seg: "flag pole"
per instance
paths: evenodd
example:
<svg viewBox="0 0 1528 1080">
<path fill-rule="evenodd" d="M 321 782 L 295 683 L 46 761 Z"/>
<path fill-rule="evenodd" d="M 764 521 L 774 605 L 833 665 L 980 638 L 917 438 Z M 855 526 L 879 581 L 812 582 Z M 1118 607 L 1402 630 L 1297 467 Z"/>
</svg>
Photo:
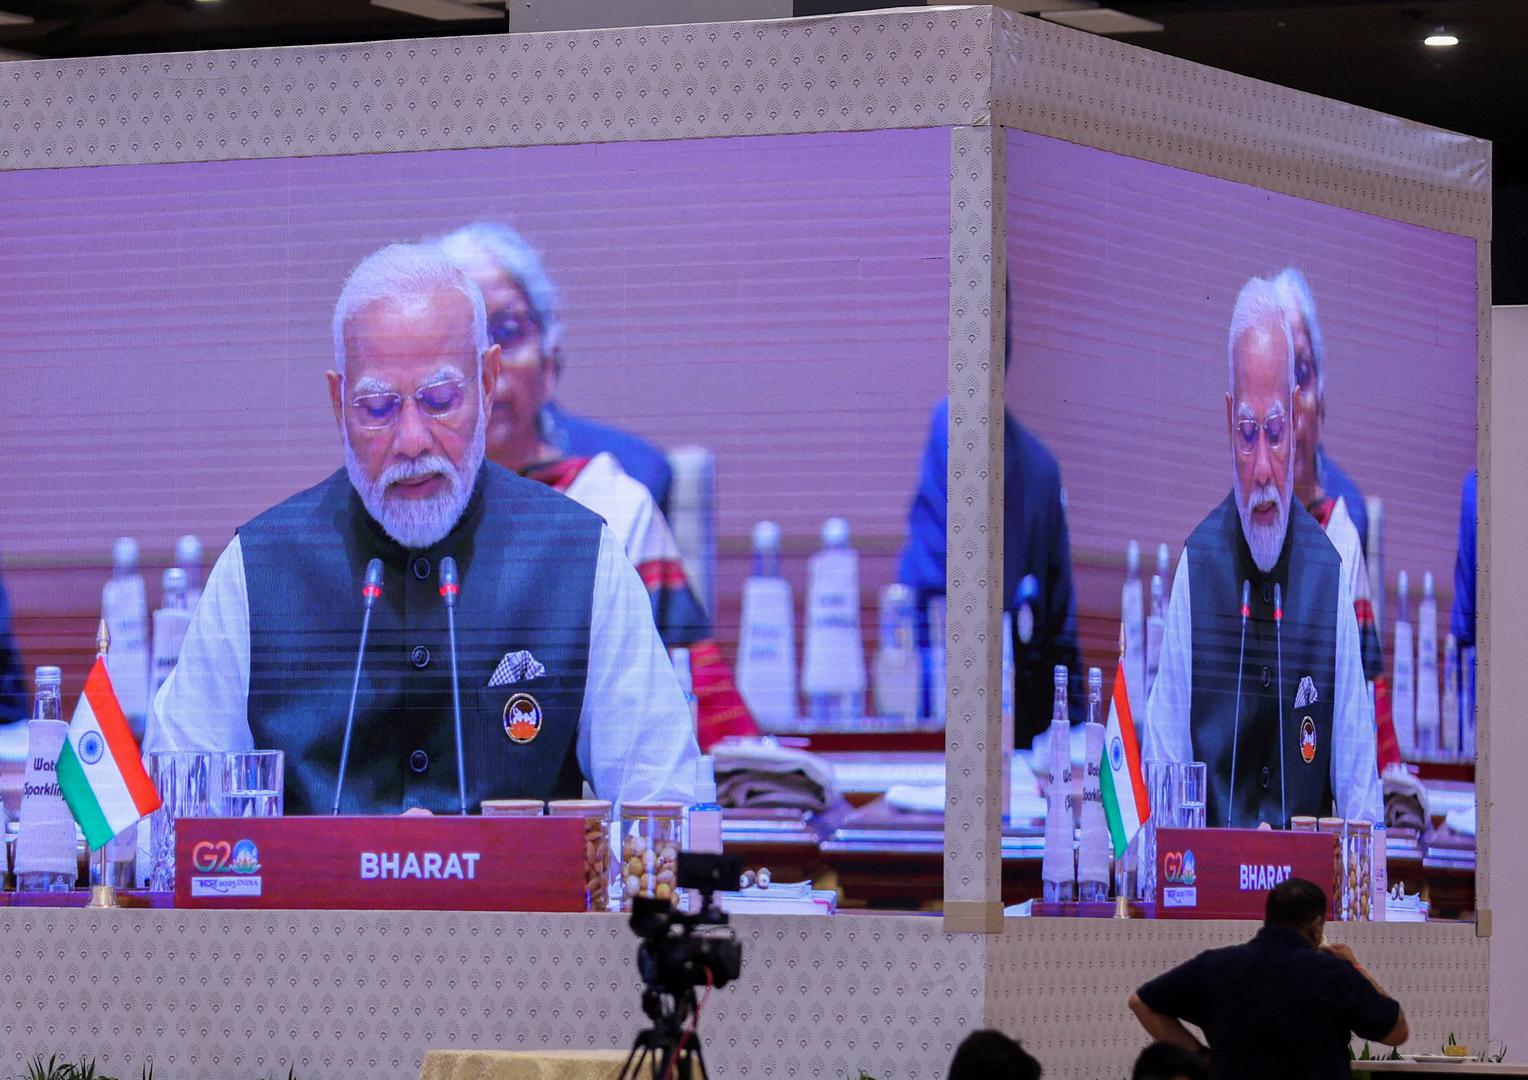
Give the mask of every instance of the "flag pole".
<svg viewBox="0 0 1528 1080">
<path fill-rule="evenodd" d="M 110 845 L 109 840 L 96 851 L 98 884 L 92 886 L 90 900 L 86 908 L 93 909 L 119 909 L 120 905 L 114 887 L 109 883 L 108 868 L 108 849 Z M 110 646 L 110 634 L 104 616 L 98 626 L 97 644 L 98 648 L 97 659 L 104 663 Z"/>
</svg>

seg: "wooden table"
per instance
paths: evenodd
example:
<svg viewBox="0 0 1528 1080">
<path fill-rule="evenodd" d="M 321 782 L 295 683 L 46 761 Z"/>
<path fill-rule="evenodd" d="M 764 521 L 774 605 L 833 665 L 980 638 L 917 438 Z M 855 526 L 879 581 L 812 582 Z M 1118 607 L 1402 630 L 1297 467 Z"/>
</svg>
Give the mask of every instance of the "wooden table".
<svg viewBox="0 0 1528 1080">
<path fill-rule="evenodd" d="M 519 1051 L 475 1050 L 430 1050 L 425 1054 L 419 1080 L 617 1080 L 629 1050 L 591 1050 L 541 1050 Z"/>
<path fill-rule="evenodd" d="M 1453 1063 L 1438 1063 L 1404 1060 L 1400 1061 L 1384 1061 L 1354 1062 L 1353 1067 L 1354 1076 L 1400 1074 L 1416 1077 L 1499 1076 L 1528 1076 L 1528 1064 L 1482 1062 L 1463 1060 Z"/>
</svg>

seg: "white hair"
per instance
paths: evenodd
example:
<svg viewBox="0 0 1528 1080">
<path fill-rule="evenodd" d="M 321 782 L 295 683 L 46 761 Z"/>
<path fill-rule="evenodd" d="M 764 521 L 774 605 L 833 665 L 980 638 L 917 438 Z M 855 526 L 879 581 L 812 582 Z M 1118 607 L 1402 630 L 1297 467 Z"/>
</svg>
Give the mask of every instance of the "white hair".
<svg viewBox="0 0 1528 1080">
<path fill-rule="evenodd" d="M 483 256 L 512 279 L 524 295 L 539 328 L 546 353 L 554 353 L 561 344 L 562 328 L 559 315 L 559 298 L 555 287 L 545 270 L 539 254 L 518 232 L 509 226 L 498 222 L 480 221 L 461 227 L 435 240 L 435 246 L 448 258 L 454 261 L 469 260 L 475 256 Z"/>
<path fill-rule="evenodd" d="M 1287 317 L 1274 282 L 1266 278 L 1252 277 L 1242 287 L 1234 304 L 1227 344 L 1228 366 L 1228 388 L 1234 398 L 1236 382 L 1236 348 L 1239 340 L 1247 331 L 1266 326 L 1277 327 L 1283 335 L 1286 346 L 1289 391 L 1292 396 L 1295 384 L 1293 338 Z"/>
<path fill-rule="evenodd" d="M 1324 402 L 1324 343 L 1314 298 L 1306 279 L 1301 271 L 1292 266 L 1284 268 L 1273 280 L 1275 290 L 1288 318 L 1298 317 L 1305 327 L 1310 344 L 1313 365 L 1316 376 L 1318 401 Z"/>
<path fill-rule="evenodd" d="M 394 244 L 382 248 L 362 260 L 349 274 L 335 304 L 332 320 L 333 349 L 335 369 L 343 373 L 346 367 L 345 328 L 349 321 L 367 306 L 380 301 L 409 299 L 444 290 L 460 292 L 471 303 L 477 370 L 481 375 L 482 356 L 489 347 L 485 305 L 480 290 L 459 268 L 430 246 L 419 244 Z"/>
</svg>

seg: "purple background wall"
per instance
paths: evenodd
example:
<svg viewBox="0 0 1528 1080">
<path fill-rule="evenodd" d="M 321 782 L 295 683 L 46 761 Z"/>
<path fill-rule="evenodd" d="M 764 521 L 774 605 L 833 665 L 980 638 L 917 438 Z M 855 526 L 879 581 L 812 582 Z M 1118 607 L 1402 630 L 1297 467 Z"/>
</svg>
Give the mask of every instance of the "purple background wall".
<svg viewBox="0 0 1528 1080">
<path fill-rule="evenodd" d="M 1476 288 L 1474 241 L 1024 133 L 1008 133 L 1008 243 L 1016 349 L 1007 387 L 1009 407 L 1058 455 L 1068 496 L 1068 516 L 1083 610 L 1092 616 L 1093 662 L 1108 661 L 1115 651 L 1125 546 L 1138 538 L 1148 565 L 1159 541 L 1168 542 L 1175 558 L 1189 532 L 1231 487 L 1230 454 L 1225 427 L 1226 337 L 1235 296 L 1246 279 L 1296 265 L 1305 272 L 1318 306 L 1327 353 L 1324 444 L 1366 495 L 1385 500 L 1385 571 L 1392 592 L 1397 571 L 1409 570 L 1415 606 L 1424 570 L 1435 575 L 1445 629 L 1452 588 L 1461 482 L 1476 460 Z"/>
<path fill-rule="evenodd" d="M 74 613 L 75 619 L 27 642 L 29 663 L 88 642 L 112 539 L 134 534 L 153 563 L 186 531 L 200 533 L 212 558 L 244 519 L 334 470 L 342 458 L 321 374 L 330 366 L 330 307 L 349 268 L 380 244 L 432 234 L 480 217 L 507 218 L 540 250 L 563 296 L 567 369 L 560 397 L 572 409 L 620 423 L 670 447 L 697 442 L 717 452 L 722 551 L 740 551 L 755 520 L 772 516 L 803 550 L 829 514 L 847 515 L 868 552 L 866 586 L 889 581 L 932 405 L 946 385 L 948 132 L 926 130 L 0 173 L 6 213 L 0 287 L 0 448 L 9 467 L 0 538 L 13 600 L 23 617 Z M 741 556 L 723 565 L 722 598 L 733 595 Z"/>
</svg>

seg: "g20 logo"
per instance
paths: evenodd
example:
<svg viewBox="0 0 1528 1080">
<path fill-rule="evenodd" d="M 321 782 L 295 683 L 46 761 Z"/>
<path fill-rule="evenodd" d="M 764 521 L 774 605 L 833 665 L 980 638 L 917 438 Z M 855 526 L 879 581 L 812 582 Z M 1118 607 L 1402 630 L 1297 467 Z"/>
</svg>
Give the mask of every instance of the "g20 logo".
<svg viewBox="0 0 1528 1080">
<path fill-rule="evenodd" d="M 1190 886 L 1194 885 L 1196 880 L 1196 866 L 1194 854 L 1190 849 L 1182 852 L 1170 851 L 1164 852 L 1162 859 L 1162 867 L 1163 879 L 1166 884 Z"/>
<path fill-rule="evenodd" d="M 256 873 L 260 868 L 257 846 L 251 840 L 243 839 L 231 845 L 225 841 L 200 841 L 191 850 L 191 860 L 195 870 L 206 873 L 229 872 L 243 874 Z"/>
</svg>

